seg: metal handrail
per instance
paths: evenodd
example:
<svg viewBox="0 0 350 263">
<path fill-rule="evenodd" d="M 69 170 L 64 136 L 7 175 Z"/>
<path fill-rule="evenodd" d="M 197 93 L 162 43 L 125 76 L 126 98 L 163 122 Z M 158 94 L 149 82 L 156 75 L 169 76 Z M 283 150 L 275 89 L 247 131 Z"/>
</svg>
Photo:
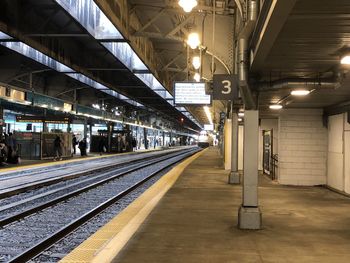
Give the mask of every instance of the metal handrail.
<svg viewBox="0 0 350 263">
<path fill-rule="evenodd" d="M 278 154 L 274 154 L 272 155 L 271 156 L 271 165 L 272 169 L 271 178 L 273 180 L 277 180 L 277 176 L 276 171 L 278 168 Z"/>
</svg>

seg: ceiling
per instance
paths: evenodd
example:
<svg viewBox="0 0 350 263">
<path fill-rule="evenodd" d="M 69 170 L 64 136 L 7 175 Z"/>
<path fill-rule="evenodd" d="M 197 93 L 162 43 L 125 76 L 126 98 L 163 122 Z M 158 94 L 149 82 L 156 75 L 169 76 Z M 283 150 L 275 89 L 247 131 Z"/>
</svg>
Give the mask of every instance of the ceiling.
<svg viewBox="0 0 350 263">
<path fill-rule="evenodd" d="M 306 97 L 302 98 L 288 97 L 290 89 L 286 89 L 273 92 L 264 92 L 259 94 L 259 104 L 263 114 L 272 114 L 268 109 L 268 105 L 272 102 L 276 102 L 282 100 L 287 103 L 286 108 L 321 108 L 337 104 L 337 103 L 350 100 L 350 86 L 349 77 L 347 73 L 348 69 L 340 67 L 339 60 L 343 50 L 350 47 L 350 2 L 346 0 L 298 0 L 293 7 L 275 41 L 263 64 L 259 67 L 254 68 L 252 74 L 260 80 L 271 81 L 278 79 L 295 77 L 302 78 L 321 78 L 334 76 L 339 77 L 340 85 L 331 88 L 316 90 Z"/>
<path fill-rule="evenodd" d="M 213 32 L 213 4 L 211 0 L 199 1 L 198 6 L 189 14 L 185 13 L 179 5 L 177 0 L 158 0 L 154 1 L 140 0 L 130 0 L 129 3 L 131 9 L 140 21 L 143 26 L 141 29 L 131 28 L 133 36 L 150 39 L 161 62 L 157 66 L 157 70 L 162 71 L 167 71 L 170 75 L 171 82 L 178 81 L 193 80 L 193 76 L 195 71 L 191 66 L 187 70 L 187 48 L 185 44 L 188 34 L 194 31 L 199 33 L 202 44 L 206 50 L 203 54 L 202 73 L 202 77 L 207 81 L 212 79 L 212 72 L 211 68 L 212 54 L 216 56 L 214 63 L 215 74 L 225 74 L 232 73 L 234 60 L 233 46 L 234 20 L 234 9 L 235 5 L 234 1 L 216 1 L 215 32 Z M 202 107 L 192 107 L 187 107 L 198 119 L 203 125 L 209 122 Z M 218 119 L 221 111 L 226 111 L 226 103 L 219 101 L 214 101 L 211 111 L 215 115 L 213 119 Z M 194 51 L 189 49 L 189 59 L 195 55 L 199 55 L 199 51 Z"/>
<path fill-rule="evenodd" d="M 54 1 L 41 0 L 15 1 L 0 1 L 0 30 L 8 34 L 18 40 L 25 43 L 58 61 L 70 67 L 75 71 L 81 73 L 113 90 L 114 90 L 147 106 L 154 115 L 160 115 L 166 119 L 174 123 L 192 129 L 198 129 L 197 125 L 191 121 L 184 115 L 173 107 L 161 97 L 149 88 L 119 61 L 100 43 L 93 37 L 67 12 Z M 50 92 L 56 94 L 71 88 L 65 85 L 49 85 L 45 82 Z M 17 66 L 11 73 L 14 80 L 17 74 L 23 73 L 21 67 Z M 81 94 L 82 99 L 89 97 L 98 99 L 100 96 L 85 92 L 85 94 Z M 50 73 L 43 73 L 43 78 L 50 79 Z M 114 106 L 120 106 L 120 101 L 114 100 Z M 5 82 L 4 74 L 1 74 L 1 80 Z M 6 65 L 3 65 L 2 70 L 6 70 Z M 6 55 L 10 54 L 15 55 L 12 51 Z M 33 69 L 26 69 L 29 72 Z"/>
<path fill-rule="evenodd" d="M 282 102 L 286 108 L 323 108 L 350 100 L 350 79 L 348 72 L 349 68 L 339 66 L 339 56 L 350 48 L 350 2 L 346 0 L 291 0 L 287 2 L 283 0 L 265 0 L 263 4 L 274 2 L 278 7 L 273 19 L 266 22 L 268 29 L 274 30 L 274 35 L 265 33 L 261 35 L 259 30 L 255 30 L 256 37 L 263 39 L 268 43 L 267 48 L 262 49 L 265 54 L 259 63 L 252 62 L 250 76 L 256 84 L 262 81 L 269 82 L 286 78 L 310 78 L 314 79 L 337 78 L 338 84 L 331 88 L 315 89 L 309 96 L 302 98 L 291 97 L 289 88 L 258 93 L 258 103 L 261 116 L 276 117 L 278 113 L 268 110 L 269 103 Z M 191 80 L 195 70 L 187 66 L 189 57 L 199 54 L 192 50 L 187 54 L 186 40 L 189 33 L 193 31 L 198 32 L 202 41 L 203 61 L 201 72 L 204 80 L 210 81 L 213 74 L 226 74 L 234 72 L 234 48 L 235 16 L 238 12 L 236 5 L 237 0 L 216 0 L 216 12 L 213 18 L 213 0 L 200 0 L 198 6 L 188 15 L 179 6 L 177 0 L 126 0 L 129 10 L 115 11 L 114 6 L 120 5 L 119 0 L 94 0 L 102 9 L 107 10 L 106 15 L 113 19 L 113 12 L 122 17 L 125 12 L 130 13 L 130 21 L 138 19 L 140 26 L 130 22 L 128 26 L 127 39 L 132 42 L 149 41 L 157 59 L 155 65 L 155 71 L 162 81 L 167 77 L 169 91 L 172 92 L 172 81 Z M 144 104 L 180 120 L 181 114 L 172 111 L 171 107 L 157 98 L 128 71 L 94 39 L 79 34 L 89 35 L 70 16 L 51 1 L 29 0 L 20 8 L 15 7 L 22 1 L 6 1 L 6 7 L 0 10 L 1 22 L 17 28 L 19 37 L 49 51 L 53 57 L 60 58 L 82 70 L 88 75 L 100 80 L 121 92 L 134 98 Z M 227 102 L 214 100 L 212 110 L 215 120 L 219 120 L 219 113 L 227 110 Z M 209 123 L 202 107 L 191 106 L 187 109 L 193 113 L 202 124 Z M 52 33 L 73 33 L 78 35 L 70 39 L 32 35 L 39 32 Z M 149 46 L 145 46 L 143 50 L 145 57 L 150 57 Z M 113 68 L 117 71 L 104 71 L 103 68 Z M 214 71 L 211 66 L 214 57 Z M 215 33 L 213 28 L 215 22 Z"/>
</svg>

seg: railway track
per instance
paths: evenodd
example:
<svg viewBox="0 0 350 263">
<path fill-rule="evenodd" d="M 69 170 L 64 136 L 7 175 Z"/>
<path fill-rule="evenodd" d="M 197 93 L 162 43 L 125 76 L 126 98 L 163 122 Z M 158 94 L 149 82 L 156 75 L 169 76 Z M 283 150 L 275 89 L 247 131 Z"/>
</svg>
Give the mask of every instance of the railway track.
<svg viewBox="0 0 350 263">
<path fill-rule="evenodd" d="M 66 188 L 57 189 L 54 196 L 50 191 L 47 195 L 43 194 L 35 200 L 36 204 L 24 210 L 16 211 L 16 204 L 9 209 L 13 211 L 0 220 L 0 252 L 0 262 L 25 262 L 43 253 L 44 251 L 76 229 L 82 226 L 112 205 L 136 191 L 160 173 L 187 157 L 199 151 L 199 149 L 193 148 L 187 150 L 162 156 L 125 167 L 121 170 L 95 175 L 97 179 L 87 178 L 82 185 L 67 185 Z M 43 202 L 37 201 L 44 196 L 46 197 L 52 195 L 50 199 Z M 24 199 L 20 205 L 27 204 Z M 62 196 L 62 191 L 67 193 Z M 43 262 L 41 260 L 33 262 Z M 28 200 L 30 203 L 34 200 Z"/>
<path fill-rule="evenodd" d="M 86 159 L 75 163 L 65 164 L 60 164 L 53 166 L 36 168 L 31 170 L 27 169 L 20 171 L 11 172 L 7 174 L 0 173 L 0 182 L 7 182 L 13 180 L 13 184 L 7 187 L 6 186 L 0 187 L 0 205 L 2 205 L 2 199 L 45 186 L 48 186 L 83 176 L 87 176 L 101 171 L 112 170 L 133 163 L 151 159 L 165 154 L 169 154 L 180 151 L 182 149 L 171 149 L 173 150 L 157 151 L 147 153 L 106 157 L 99 159 L 86 161 Z"/>
</svg>

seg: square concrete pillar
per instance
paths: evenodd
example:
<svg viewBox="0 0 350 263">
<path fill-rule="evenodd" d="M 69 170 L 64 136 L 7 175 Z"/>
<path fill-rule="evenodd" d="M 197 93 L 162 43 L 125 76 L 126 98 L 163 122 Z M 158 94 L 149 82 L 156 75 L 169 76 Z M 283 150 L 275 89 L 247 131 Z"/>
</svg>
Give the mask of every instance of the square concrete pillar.
<svg viewBox="0 0 350 263">
<path fill-rule="evenodd" d="M 239 220 L 238 225 L 240 229 L 261 229 L 261 214 L 260 210 L 258 206 L 258 162 L 259 140 L 259 119 L 258 111 L 245 111 L 244 144 L 244 164 L 243 166 L 244 170 L 243 181 L 243 199 L 242 205 L 239 210 Z"/>
<path fill-rule="evenodd" d="M 238 122 L 238 114 L 236 108 L 235 110 L 232 104 L 232 114 L 231 121 L 232 127 L 231 152 L 231 171 L 229 175 L 228 182 L 230 184 L 239 184 L 240 182 L 240 176 L 238 170 L 238 127 L 239 129 Z"/>
</svg>

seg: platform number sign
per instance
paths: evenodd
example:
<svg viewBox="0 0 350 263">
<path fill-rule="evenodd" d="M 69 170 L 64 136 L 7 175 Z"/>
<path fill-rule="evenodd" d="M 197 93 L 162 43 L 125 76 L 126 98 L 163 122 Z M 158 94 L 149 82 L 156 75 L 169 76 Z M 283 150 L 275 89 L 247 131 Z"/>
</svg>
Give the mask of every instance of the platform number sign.
<svg viewBox="0 0 350 263">
<path fill-rule="evenodd" d="M 213 99 L 216 100 L 230 100 L 237 99 L 238 97 L 238 80 L 237 75 L 219 74 L 215 74 L 213 80 Z"/>
</svg>

